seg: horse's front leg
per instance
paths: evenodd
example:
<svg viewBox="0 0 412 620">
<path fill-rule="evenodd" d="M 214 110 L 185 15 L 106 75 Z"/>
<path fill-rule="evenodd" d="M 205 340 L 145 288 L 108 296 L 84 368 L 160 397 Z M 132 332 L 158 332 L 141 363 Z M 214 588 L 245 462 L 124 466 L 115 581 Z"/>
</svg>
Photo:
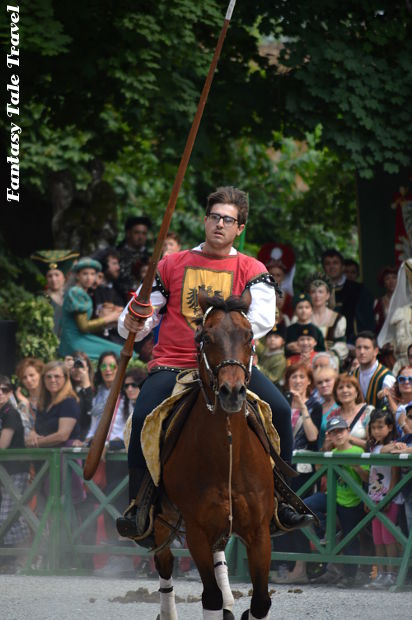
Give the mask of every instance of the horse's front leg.
<svg viewBox="0 0 412 620">
<path fill-rule="evenodd" d="M 269 529 L 269 524 L 266 523 L 260 527 L 256 535 L 248 539 L 247 551 L 249 570 L 253 586 L 253 593 L 249 612 L 246 611 L 242 616 L 242 620 L 265 620 L 269 618 L 270 614 L 271 601 L 268 590 L 268 581 L 271 557 L 271 545 Z"/>
<path fill-rule="evenodd" d="M 154 555 L 155 565 L 159 575 L 160 609 L 160 615 L 157 620 L 178 620 L 172 577 L 174 558 L 168 547 Z M 163 526 L 155 522 L 155 537 L 156 545 L 160 545 L 167 539 L 168 533 L 167 529 Z"/>
<path fill-rule="evenodd" d="M 223 597 L 215 576 L 212 550 L 208 539 L 204 531 L 198 527 L 189 527 L 186 520 L 186 538 L 190 552 L 199 572 L 203 586 L 202 600 L 203 612 L 203 620 L 223 620 Z"/>
<path fill-rule="evenodd" d="M 224 619 L 229 620 L 232 616 L 230 614 L 232 611 L 234 603 L 234 598 L 230 587 L 228 575 L 228 569 L 224 551 L 217 551 L 213 553 L 214 571 L 217 582 L 222 593 L 223 599 Z"/>
</svg>

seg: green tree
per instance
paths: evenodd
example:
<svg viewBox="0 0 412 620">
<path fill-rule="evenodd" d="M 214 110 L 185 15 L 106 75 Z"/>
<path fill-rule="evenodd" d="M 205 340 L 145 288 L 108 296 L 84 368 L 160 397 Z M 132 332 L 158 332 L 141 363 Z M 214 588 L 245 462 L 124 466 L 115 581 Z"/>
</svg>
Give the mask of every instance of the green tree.
<svg viewBox="0 0 412 620">
<path fill-rule="evenodd" d="M 295 138 L 308 130 L 312 131 L 321 122 L 324 128 L 323 141 L 334 151 L 340 154 L 342 166 L 346 169 L 356 171 L 364 178 L 371 178 L 378 169 L 393 174 L 410 163 L 412 132 L 411 114 L 412 84 L 412 10 L 409 2 L 402 0 L 351 0 L 345 3 L 334 0 L 303 0 L 299 2 L 285 2 L 281 0 L 256 2 L 256 11 L 263 16 L 259 24 L 260 32 L 270 37 L 279 54 L 277 62 L 272 65 L 273 70 L 282 69 L 271 82 L 274 94 L 272 113 Z"/>
</svg>

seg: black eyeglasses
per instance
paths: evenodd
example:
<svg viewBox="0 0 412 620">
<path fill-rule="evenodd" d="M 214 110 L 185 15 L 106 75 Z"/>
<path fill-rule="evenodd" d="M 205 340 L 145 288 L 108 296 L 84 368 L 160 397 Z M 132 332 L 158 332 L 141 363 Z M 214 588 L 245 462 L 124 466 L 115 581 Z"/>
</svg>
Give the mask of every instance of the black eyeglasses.
<svg viewBox="0 0 412 620">
<path fill-rule="evenodd" d="M 214 224 L 219 224 L 220 220 L 224 221 L 223 222 L 224 227 L 227 228 L 231 227 L 238 221 L 237 219 L 230 216 L 225 215 L 221 215 L 217 213 L 211 213 L 207 216 Z"/>
<path fill-rule="evenodd" d="M 124 389 L 127 390 L 127 389 L 132 387 L 133 388 L 137 388 L 139 387 L 137 383 L 131 382 L 133 383 L 125 383 L 124 385 Z"/>
<path fill-rule="evenodd" d="M 398 383 L 402 384 L 407 383 L 412 383 L 412 376 L 403 376 L 401 375 L 397 377 L 397 379 Z"/>
<path fill-rule="evenodd" d="M 11 390 L 11 388 L 4 386 L 0 386 L 0 392 L 4 394 L 9 393 Z"/>
</svg>

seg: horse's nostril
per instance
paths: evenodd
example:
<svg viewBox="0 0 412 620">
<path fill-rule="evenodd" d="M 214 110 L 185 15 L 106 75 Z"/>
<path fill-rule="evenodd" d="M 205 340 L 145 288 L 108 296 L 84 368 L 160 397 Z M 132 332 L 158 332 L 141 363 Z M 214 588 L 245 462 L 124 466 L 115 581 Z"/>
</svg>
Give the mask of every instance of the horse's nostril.
<svg viewBox="0 0 412 620">
<path fill-rule="evenodd" d="M 225 384 L 223 384 L 220 388 L 220 394 L 222 397 L 226 397 L 230 396 L 231 391 L 229 387 Z"/>
<path fill-rule="evenodd" d="M 239 396 L 244 397 L 246 397 L 246 387 L 243 385 L 242 385 L 239 390 Z"/>
</svg>

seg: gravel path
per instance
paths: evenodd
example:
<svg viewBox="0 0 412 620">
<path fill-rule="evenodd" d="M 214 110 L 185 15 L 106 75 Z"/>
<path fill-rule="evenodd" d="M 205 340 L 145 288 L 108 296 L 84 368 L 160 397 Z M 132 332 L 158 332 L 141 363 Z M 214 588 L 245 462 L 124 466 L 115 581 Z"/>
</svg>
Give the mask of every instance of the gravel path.
<svg viewBox="0 0 412 620">
<path fill-rule="evenodd" d="M 52 577 L 10 576 L 0 575 L 1 618 L 9 620 L 155 620 L 159 611 L 158 604 L 151 600 L 157 596 L 157 581 L 146 579 L 106 579 L 94 577 Z M 272 586 L 272 620 L 292 620 L 309 618 L 319 620 L 347 620 L 353 618 L 364 620 L 402 620 L 411 616 L 412 592 L 393 593 L 389 592 L 371 592 L 360 589 L 346 590 L 321 586 L 277 586 Z M 176 594 L 185 600 L 178 604 L 179 620 L 201 620 L 202 614 L 200 601 L 201 585 L 196 581 L 176 580 Z M 233 591 L 239 592 L 234 611 L 237 620 L 248 606 L 248 596 L 249 584 L 232 584 Z M 196 602 L 188 602 L 188 597 L 194 598 Z"/>
</svg>

